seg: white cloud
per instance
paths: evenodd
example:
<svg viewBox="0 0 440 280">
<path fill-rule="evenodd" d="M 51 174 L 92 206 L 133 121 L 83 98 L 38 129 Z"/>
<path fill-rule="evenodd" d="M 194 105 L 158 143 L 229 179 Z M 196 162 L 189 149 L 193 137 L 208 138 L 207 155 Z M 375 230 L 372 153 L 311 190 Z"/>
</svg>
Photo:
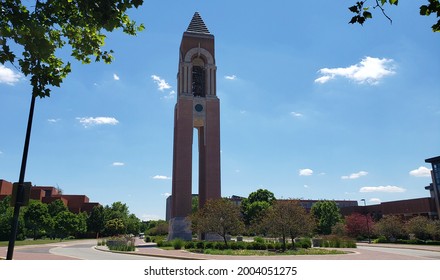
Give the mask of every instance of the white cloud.
<svg viewBox="0 0 440 280">
<path fill-rule="evenodd" d="M 392 59 L 382 58 L 383 59 L 370 57 L 366 56 L 368 57 L 363 58 L 360 63 L 343 68 L 323 68 L 318 71 L 322 76 L 316 79 L 315 82 L 323 84 L 337 77 L 343 77 L 361 84 L 365 83 L 372 84 L 376 84 L 383 78 L 387 76 L 395 74 L 394 68 L 394 62 Z"/>
<path fill-rule="evenodd" d="M 163 91 L 166 89 L 170 89 L 171 87 L 165 80 L 156 75 L 152 75 L 151 77 L 156 84 L 157 84 L 158 88 L 158 90 Z"/>
<path fill-rule="evenodd" d="M 341 176 L 341 179 L 357 179 L 363 176 L 365 176 L 369 173 L 365 171 L 359 171 L 361 172 L 351 174 L 347 176 Z"/>
<path fill-rule="evenodd" d="M 117 74 L 114 73 L 113 75 L 113 79 L 117 81 L 121 79 L 120 78 Z"/>
<path fill-rule="evenodd" d="M 60 121 L 62 119 L 57 118 L 59 119 L 48 119 L 47 121 L 50 123 L 56 123 Z"/>
<path fill-rule="evenodd" d="M 374 204 L 380 204 L 381 203 L 381 199 L 377 198 L 372 198 L 368 201 Z"/>
<path fill-rule="evenodd" d="M 78 117 L 76 118 L 85 128 L 97 125 L 116 125 L 120 122 L 118 120 L 112 117 Z"/>
<path fill-rule="evenodd" d="M 358 191 L 364 193 L 374 192 L 378 192 L 395 193 L 403 192 L 407 191 L 403 188 L 395 186 L 391 186 L 387 185 L 389 186 L 376 186 L 372 187 L 366 186 L 368 187 L 363 187 Z"/>
<path fill-rule="evenodd" d="M 235 75 L 228 75 L 224 76 L 226 78 L 224 79 L 231 80 L 236 80 L 237 78 L 237 76 Z"/>
<path fill-rule="evenodd" d="M 313 175 L 313 170 L 307 168 L 305 169 L 300 169 L 299 172 L 299 176 L 309 176 Z"/>
<path fill-rule="evenodd" d="M 416 169 L 409 172 L 410 175 L 416 177 L 431 177 L 431 170 L 423 166 L 420 166 L 420 167 Z"/>
<path fill-rule="evenodd" d="M 176 92 L 173 90 L 172 90 L 167 94 L 169 95 L 166 95 L 162 98 L 167 99 L 174 99 L 175 95 L 176 97 Z"/>
<path fill-rule="evenodd" d="M 161 175 L 156 175 L 152 177 L 153 179 L 158 180 L 169 180 L 172 178 L 167 176 Z"/>
<path fill-rule="evenodd" d="M 298 118 L 303 117 L 303 114 L 296 112 L 291 112 L 290 114 L 294 117 Z"/>
<path fill-rule="evenodd" d="M 172 194 L 167 192 L 160 195 L 163 195 L 161 196 L 168 197 L 172 195 Z"/>
<path fill-rule="evenodd" d="M 17 83 L 20 79 L 22 76 L 21 74 L 17 73 L 10 69 L 0 64 L 0 83 L 4 83 L 9 85 L 13 85 Z"/>
<path fill-rule="evenodd" d="M 113 161 L 112 166 L 123 166 L 126 164 L 122 162 L 114 162 Z"/>
</svg>

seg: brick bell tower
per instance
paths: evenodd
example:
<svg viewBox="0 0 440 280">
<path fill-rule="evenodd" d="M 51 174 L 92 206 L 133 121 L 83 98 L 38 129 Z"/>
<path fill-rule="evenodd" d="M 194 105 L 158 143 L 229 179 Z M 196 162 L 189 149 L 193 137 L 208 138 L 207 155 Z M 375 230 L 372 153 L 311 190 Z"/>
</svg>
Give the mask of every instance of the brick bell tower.
<svg viewBox="0 0 440 280">
<path fill-rule="evenodd" d="M 192 202 L 192 164 L 193 130 L 195 127 L 198 131 L 199 173 L 199 207 L 203 206 L 207 200 L 221 198 L 220 159 L 220 108 L 219 99 L 216 95 L 216 70 L 214 46 L 214 37 L 209 31 L 198 12 L 196 12 L 182 38 L 180 46 L 178 73 L 177 77 L 178 83 L 178 94 L 174 117 L 174 136 L 171 214 L 168 240 L 179 238 L 186 240 L 192 240 L 192 235 L 190 224 L 185 218 L 191 214 Z"/>
</svg>

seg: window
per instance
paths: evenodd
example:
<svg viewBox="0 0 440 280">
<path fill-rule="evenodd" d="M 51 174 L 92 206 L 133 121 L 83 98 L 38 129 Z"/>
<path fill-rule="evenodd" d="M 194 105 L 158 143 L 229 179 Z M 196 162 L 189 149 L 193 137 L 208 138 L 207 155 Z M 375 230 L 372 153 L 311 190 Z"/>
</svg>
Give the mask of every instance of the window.
<svg viewBox="0 0 440 280">
<path fill-rule="evenodd" d="M 205 97 L 205 72 L 203 67 L 199 66 L 193 66 L 192 71 L 192 93 L 194 96 Z"/>
</svg>

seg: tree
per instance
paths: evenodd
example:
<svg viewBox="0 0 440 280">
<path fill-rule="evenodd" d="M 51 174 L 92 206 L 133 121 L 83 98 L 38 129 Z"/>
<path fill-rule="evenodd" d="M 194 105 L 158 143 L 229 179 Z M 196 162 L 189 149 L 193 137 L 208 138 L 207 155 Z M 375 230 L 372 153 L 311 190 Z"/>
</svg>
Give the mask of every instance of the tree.
<svg viewBox="0 0 440 280">
<path fill-rule="evenodd" d="M 286 238 L 290 237 L 293 245 L 296 237 L 312 234 L 315 225 L 313 220 L 301 205 L 298 200 L 277 200 L 266 212 L 262 220 L 261 225 L 264 228 L 271 234 L 276 237 L 281 237 L 283 245 L 284 252 L 287 248 L 286 243 Z"/>
<path fill-rule="evenodd" d="M 134 215 L 136 214 L 131 214 L 128 216 L 126 228 L 127 226 L 126 232 L 127 234 L 131 234 L 135 235 L 139 234 L 140 230 L 140 225 L 141 221 Z"/>
<path fill-rule="evenodd" d="M 125 34 L 133 35 L 144 29 L 143 25 L 138 25 L 130 19 L 126 12 L 133 7 L 138 8 L 144 0 L 100 0 L 96 1 L 80 0 L 45 0 L 36 0 L 34 5 L 25 6 L 20 0 L 5 0 L 0 2 L 0 64 L 10 63 L 20 70 L 25 76 L 30 76 L 30 82 L 32 89 L 32 96 L 24 145 L 22 161 L 18 183 L 19 187 L 18 193 L 21 193 L 25 177 L 27 159 L 36 97 L 42 98 L 50 95 L 51 87 L 59 87 L 63 80 L 71 70 L 70 62 L 65 63 L 62 59 L 56 56 L 65 45 L 69 45 L 74 58 L 84 63 L 90 63 L 93 57 L 96 62 L 102 60 L 109 64 L 112 60 L 112 50 L 103 50 L 106 37 L 105 32 L 111 32 L 120 27 Z M 7 259 L 11 261 L 18 229 L 21 203 L 15 203 L 13 218 L 11 225 L 11 234 L 8 247 Z"/>
<path fill-rule="evenodd" d="M 49 214 L 51 217 L 55 217 L 58 213 L 65 211 L 68 211 L 68 207 L 65 205 L 61 199 L 56 199 L 58 200 L 55 200 L 49 204 L 48 205 L 48 210 Z"/>
<path fill-rule="evenodd" d="M 319 201 L 314 204 L 311 209 L 311 215 L 316 219 L 317 229 L 318 233 L 327 235 L 331 233 L 332 227 L 337 223 L 341 221 L 341 215 L 338 207 L 334 201 L 325 200 Z"/>
<path fill-rule="evenodd" d="M 349 23 L 358 23 L 362 25 L 368 19 L 372 18 L 373 16 L 371 12 L 372 10 L 370 6 L 365 7 L 366 0 L 362 0 L 364 1 L 359 1 L 348 9 L 356 15 L 352 17 Z M 420 6 L 420 15 L 425 16 L 429 16 L 432 14 L 436 15 L 438 19 L 440 16 L 440 0 L 427 0 L 428 4 Z M 378 8 L 387 19 L 392 23 L 392 20 L 387 14 L 384 7 L 388 4 L 398 6 L 398 0 L 375 0 L 375 4 L 372 8 L 374 9 Z M 440 32 L 440 18 L 432 27 L 433 32 Z"/>
<path fill-rule="evenodd" d="M 430 225 L 433 221 L 429 220 L 427 217 L 421 216 L 416 216 L 407 221 L 405 224 L 406 231 L 410 234 L 414 234 L 414 235 L 417 239 L 426 240 L 433 238 L 432 233 L 432 226 Z"/>
<path fill-rule="evenodd" d="M 107 236 L 113 236 L 123 234 L 127 233 L 126 232 L 126 225 L 125 225 L 123 220 L 119 218 L 115 218 L 110 220 L 105 223 L 104 231 Z"/>
<path fill-rule="evenodd" d="M 407 238 L 407 233 L 405 229 L 404 223 L 400 217 L 391 215 L 392 216 L 387 216 L 382 218 L 380 221 L 376 222 L 374 229 L 374 231 L 376 235 L 383 236 L 389 241 L 394 241 L 399 238 Z"/>
<path fill-rule="evenodd" d="M 369 233 L 370 229 L 374 227 L 374 223 L 370 215 L 365 215 L 358 213 L 352 213 L 352 214 L 346 217 L 345 218 L 345 227 L 347 235 L 354 238 L 361 239 L 367 237 Z M 368 222 L 368 227 L 367 225 Z"/>
<path fill-rule="evenodd" d="M 53 218 L 49 214 L 47 205 L 38 200 L 31 200 L 25 211 L 24 216 L 25 224 L 32 234 L 32 237 L 35 239 L 39 238 L 44 231 L 51 224 L 50 220 Z"/>
<path fill-rule="evenodd" d="M 208 200 L 202 209 L 201 209 L 190 217 L 192 223 L 192 227 L 194 231 L 202 233 L 214 233 L 220 235 L 223 239 L 226 246 L 227 244 L 227 234 L 238 234 L 242 232 L 245 226 L 240 218 L 240 208 L 227 199 L 217 199 L 215 200 Z"/>
<path fill-rule="evenodd" d="M 58 213 L 58 214 L 54 219 L 55 223 L 54 228 L 57 235 L 59 237 L 62 239 L 67 237 L 70 236 L 74 236 L 85 232 L 84 229 L 84 222 L 75 214 L 69 211 L 65 211 Z"/>
<path fill-rule="evenodd" d="M 167 235 L 168 233 L 168 222 L 167 222 L 163 220 L 159 220 L 155 221 L 148 221 L 146 232 L 147 235 L 154 235 L 152 236 L 161 235 Z"/>
<path fill-rule="evenodd" d="M 241 211 L 243 215 L 245 224 L 250 225 L 253 223 L 258 223 L 258 222 L 264 214 L 265 210 L 269 208 L 275 200 L 274 194 L 266 189 L 258 189 L 258 190 L 249 194 L 248 198 L 243 199 L 241 203 Z"/>
<path fill-rule="evenodd" d="M 13 217 L 13 207 L 10 207 L 11 196 L 6 196 L 0 203 L 0 241 L 4 241 L 8 240 L 10 236 L 11 228 Z M 22 211 L 19 216 L 18 224 L 18 228 L 17 239 L 22 241 L 25 237 L 25 225 Z"/>
<path fill-rule="evenodd" d="M 127 16 L 127 11 L 132 8 L 138 8 L 144 0 L 100 0 L 96 1 L 80 0 L 69 0 L 65 1 L 51 0 L 44 1 L 36 0 L 34 5 L 27 6 L 19 0 L 7 0 L 1 1 L 0 42 L 0 64 L 10 63 L 18 67 L 25 76 L 30 76 L 33 96 L 45 97 L 50 95 L 52 85 L 59 87 L 63 80 L 71 70 L 71 62 L 64 62 L 61 58 L 57 57 L 58 51 L 67 45 L 71 47 L 71 56 L 84 63 L 90 63 L 93 57 L 96 62 L 102 60 L 108 64 L 112 61 L 112 50 L 105 50 L 104 45 L 106 37 L 105 33 L 121 28 L 124 33 L 133 35 L 144 29 L 143 25 L 138 25 Z M 16 46 L 22 46 L 22 51 L 17 50 Z"/>
<path fill-rule="evenodd" d="M 105 224 L 104 207 L 100 205 L 94 207 L 93 208 L 87 220 L 87 225 L 89 232 L 94 233 L 97 239 L 104 229 Z"/>
</svg>

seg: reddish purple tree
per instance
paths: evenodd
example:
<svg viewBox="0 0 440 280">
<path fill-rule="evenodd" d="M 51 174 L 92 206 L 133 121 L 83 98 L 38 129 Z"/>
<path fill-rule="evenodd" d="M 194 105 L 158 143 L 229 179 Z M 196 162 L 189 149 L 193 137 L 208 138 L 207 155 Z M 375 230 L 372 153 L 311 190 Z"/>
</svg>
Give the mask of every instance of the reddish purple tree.
<svg viewBox="0 0 440 280">
<path fill-rule="evenodd" d="M 347 235 L 354 238 L 361 239 L 366 237 L 370 234 L 371 234 L 374 223 L 370 215 L 366 215 L 358 213 L 352 213 L 352 214 L 346 217 L 345 218 L 345 224 Z"/>
</svg>

